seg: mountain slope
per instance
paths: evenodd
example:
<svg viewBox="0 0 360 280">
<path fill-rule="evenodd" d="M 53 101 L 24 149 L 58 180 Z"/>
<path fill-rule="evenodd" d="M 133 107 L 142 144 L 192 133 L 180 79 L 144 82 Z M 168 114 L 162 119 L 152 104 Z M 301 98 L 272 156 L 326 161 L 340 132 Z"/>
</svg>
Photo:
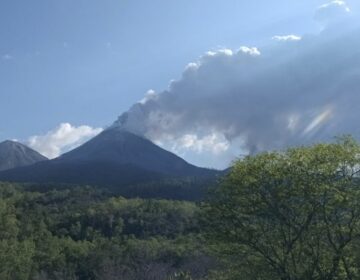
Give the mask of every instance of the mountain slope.
<svg viewBox="0 0 360 280">
<path fill-rule="evenodd" d="M 211 170 L 194 166 L 177 156 L 157 146 L 150 141 L 146 139 L 126 131 L 116 128 L 106 130 L 78 148 L 65 154 L 58 158 L 47 162 L 42 162 L 29 166 L 6 171 L 0 173 L 0 180 L 26 182 L 88 184 L 103 186 L 120 186 L 138 183 L 161 180 L 167 178 L 202 177 L 215 176 L 216 171 Z"/>
<path fill-rule="evenodd" d="M 39 162 L 48 160 L 48 159 L 37 152 L 22 144 L 21 143 L 8 140 L 0 143 L 0 171 L 2 171 L 18 167 L 30 165 Z"/>
<path fill-rule="evenodd" d="M 87 162 L 91 161 L 104 162 L 112 162 L 118 164 L 130 164 L 148 170 L 159 173 L 180 176 L 201 175 L 206 174 L 209 170 L 197 167 L 188 163 L 184 160 L 176 155 L 159 147 L 147 139 L 117 128 L 112 128 L 105 131 L 78 148 L 68 153 L 61 156 L 58 160 L 66 162 Z"/>
</svg>

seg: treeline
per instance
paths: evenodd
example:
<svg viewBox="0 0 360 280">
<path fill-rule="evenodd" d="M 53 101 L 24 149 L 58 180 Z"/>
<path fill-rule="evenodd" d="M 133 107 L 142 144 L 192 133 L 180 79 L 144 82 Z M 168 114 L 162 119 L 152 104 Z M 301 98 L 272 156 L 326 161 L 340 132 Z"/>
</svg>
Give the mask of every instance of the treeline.
<svg viewBox="0 0 360 280">
<path fill-rule="evenodd" d="M 125 199 L 110 192 L 88 187 L 64 187 L 57 189 L 41 186 L 0 184 L 0 279 L 9 280 L 71 280 L 94 279 L 143 280 L 351 280 L 360 279 L 360 144 L 349 137 L 344 137 L 333 143 L 326 143 L 305 147 L 292 148 L 285 151 L 264 153 L 244 158 L 236 162 L 229 172 L 203 202 L 192 202 L 156 199 Z M 156 189 L 156 185 L 148 185 Z"/>
<path fill-rule="evenodd" d="M 224 264 L 224 269 L 219 271 L 216 279 L 251 280 L 269 279 L 292 280 L 360 280 L 360 144 L 350 137 L 343 137 L 334 143 L 322 143 L 307 147 L 298 147 L 279 152 L 269 152 L 247 157 L 236 163 L 231 172 L 215 192 L 211 200 L 203 207 L 206 223 L 207 239 Z"/>
<path fill-rule="evenodd" d="M 198 202 L 204 200 L 208 193 L 208 189 L 215 186 L 223 174 L 220 172 L 213 176 L 203 177 L 170 178 L 159 180 L 127 185 L 107 185 L 106 187 L 102 186 L 93 186 L 97 189 L 111 196 L 121 196 L 127 198 L 136 198 L 140 197 L 146 199 L 156 199 L 179 200 L 191 201 Z M 71 184 L 49 183 L 38 183 L 34 184 L 23 184 L 25 190 L 44 192 L 50 191 L 55 189 L 58 190 L 64 190 L 76 188 L 78 185 Z"/>
<path fill-rule="evenodd" d="M 190 279 L 190 274 L 193 279 L 202 279 L 213 264 L 213 260 L 203 251 L 203 241 L 200 235 L 199 209 L 194 203 L 164 200 L 127 199 L 111 196 L 107 193 L 88 187 L 73 187 L 72 189 L 52 190 L 44 192 L 28 191 L 24 186 L 1 183 L 0 188 L 0 279 L 45 279 L 159 279 Z"/>
</svg>

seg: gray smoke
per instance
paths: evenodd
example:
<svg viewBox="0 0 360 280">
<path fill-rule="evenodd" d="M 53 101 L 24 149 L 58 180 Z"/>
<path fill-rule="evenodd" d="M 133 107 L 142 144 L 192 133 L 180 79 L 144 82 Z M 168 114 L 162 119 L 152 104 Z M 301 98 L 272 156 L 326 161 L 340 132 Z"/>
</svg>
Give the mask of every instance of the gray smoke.
<svg viewBox="0 0 360 280">
<path fill-rule="evenodd" d="M 144 136 L 167 148 L 179 153 L 198 164 L 219 167 L 223 166 L 240 153 L 252 153 L 264 150 L 284 148 L 291 145 L 304 144 L 314 141 L 331 139 L 335 135 L 351 133 L 356 137 L 360 136 L 359 112 L 360 96 L 360 35 L 359 20 L 342 1 L 334 1 L 319 8 L 316 17 L 328 26 L 318 35 L 307 35 L 295 40 L 275 40 L 268 46 L 262 49 L 242 47 L 236 51 L 225 49 L 205 53 L 198 61 L 188 65 L 180 79 L 172 82 L 167 90 L 160 93 L 148 92 L 142 101 L 136 104 L 113 124 Z"/>
</svg>

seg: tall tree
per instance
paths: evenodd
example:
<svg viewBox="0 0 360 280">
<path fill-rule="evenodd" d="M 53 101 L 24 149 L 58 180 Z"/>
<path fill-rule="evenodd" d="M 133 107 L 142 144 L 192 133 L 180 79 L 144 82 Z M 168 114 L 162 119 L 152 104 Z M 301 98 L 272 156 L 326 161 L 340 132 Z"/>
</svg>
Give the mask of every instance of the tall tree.
<svg viewBox="0 0 360 280">
<path fill-rule="evenodd" d="M 306 279 L 359 279 L 360 275 L 357 263 L 360 231 L 360 186 L 359 182 L 360 162 L 360 145 L 350 137 L 343 137 L 335 143 L 327 144 L 319 144 L 308 147 L 291 148 L 283 152 L 269 152 L 247 157 L 236 162 L 231 173 L 227 176 L 208 202 L 204 206 L 207 224 L 207 236 L 212 248 L 228 262 L 230 272 L 227 277 L 237 279 L 281 279 L 285 280 Z"/>
</svg>

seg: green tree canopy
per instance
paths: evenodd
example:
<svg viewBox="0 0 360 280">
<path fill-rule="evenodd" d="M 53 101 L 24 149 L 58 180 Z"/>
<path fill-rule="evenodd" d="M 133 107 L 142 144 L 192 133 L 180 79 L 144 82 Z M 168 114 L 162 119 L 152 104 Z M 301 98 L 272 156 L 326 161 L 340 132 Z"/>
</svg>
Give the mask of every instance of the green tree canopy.
<svg viewBox="0 0 360 280">
<path fill-rule="evenodd" d="M 307 147 L 292 148 L 282 152 L 269 152 L 247 157 L 236 162 L 231 172 L 214 192 L 209 202 L 204 205 L 207 225 L 207 237 L 213 249 L 227 261 L 229 273 L 225 278 L 244 279 L 359 279 L 360 195 L 359 173 L 360 169 L 360 145 L 350 137 L 342 137 L 335 143 L 314 145 Z"/>
</svg>

